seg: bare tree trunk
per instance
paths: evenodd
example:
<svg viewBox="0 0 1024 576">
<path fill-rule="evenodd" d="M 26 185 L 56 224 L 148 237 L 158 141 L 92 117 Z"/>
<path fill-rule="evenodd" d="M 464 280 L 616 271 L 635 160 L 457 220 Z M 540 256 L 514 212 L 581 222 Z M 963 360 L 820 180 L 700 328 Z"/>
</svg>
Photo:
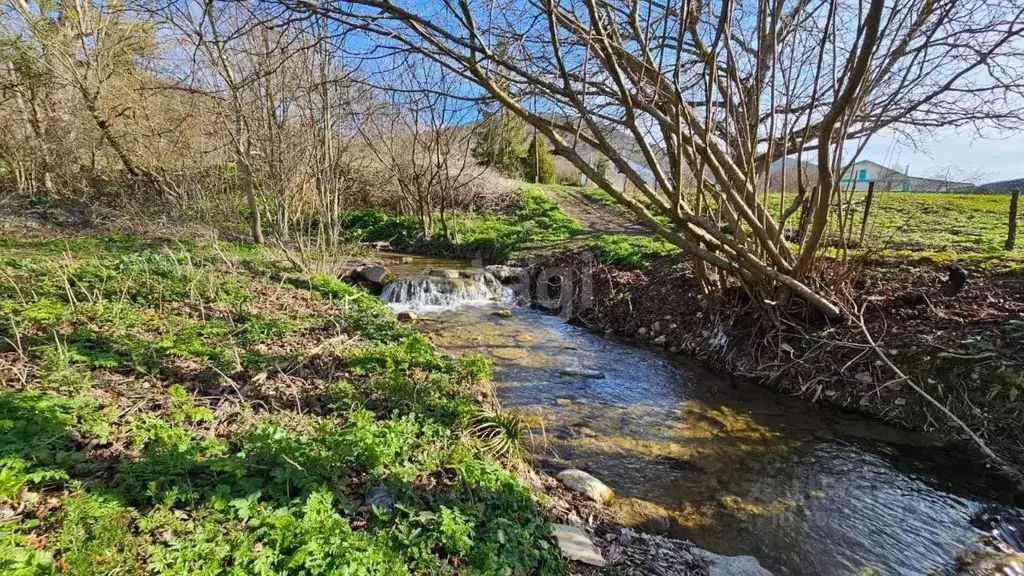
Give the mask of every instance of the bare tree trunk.
<svg viewBox="0 0 1024 576">
<path fill-rule="evenodd" d="M 256 198 L 251 167 L 247 159 L 243 154 L 239 154 L 238 168 L 246 198 L 247 205 L 250 211 L 250 216 L 249 220 L 251 233 L 254 243 L 261 245 L 265 242 L 262 230 L 262 220 L 258 204 Z"/>
<path fill-rule="evenodd" d="M 1021 189 L 1017 189 L 1012 192 L 1010 203 L 1008 225 L 1008 233 L 1004 248 L 1007 251 L 1012 251 L 1015 247 L 1018 215 L 1019 199 L 1021 193 Z"/>
</svg>

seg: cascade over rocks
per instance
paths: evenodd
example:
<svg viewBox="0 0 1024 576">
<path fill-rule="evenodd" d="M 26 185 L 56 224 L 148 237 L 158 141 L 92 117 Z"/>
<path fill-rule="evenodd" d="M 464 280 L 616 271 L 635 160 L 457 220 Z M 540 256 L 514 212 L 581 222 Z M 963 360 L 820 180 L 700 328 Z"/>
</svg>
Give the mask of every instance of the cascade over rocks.
<svg viewBox="0 0 1024 576">
<path fill-rule="evenodd" d="M 425 274 L 414 278 L 398 279 L 386 285 L 381 293 L 381 298 L 387 303 L 415 309 L 427 307 L 451 307 L 462 303 L 487 302 L 504 299 L 509 294 L 504 286 L 492 275 L 486 272 L 468 270 L 464 271 L 450 270 L 430 270 Z"/>
</svg>

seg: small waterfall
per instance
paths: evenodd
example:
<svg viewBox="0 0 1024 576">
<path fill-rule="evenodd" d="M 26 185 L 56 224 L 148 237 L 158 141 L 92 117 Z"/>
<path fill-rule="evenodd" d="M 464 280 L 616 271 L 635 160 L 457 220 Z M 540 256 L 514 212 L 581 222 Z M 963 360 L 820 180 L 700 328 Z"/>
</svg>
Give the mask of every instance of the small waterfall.
<svg viewBox="0 0 1024 576">
<path fill-rule="evenodd" d="M 393 307 L 407 310 L 452 308 L 464 304 L 480 304 L 497 300 L 507 300 L 511 293 L 489 272 L 441 270 L 432 270 L 419 277 L 395 280 L 384 287 L 381 297 L 384 301 Z"/>
</svg>

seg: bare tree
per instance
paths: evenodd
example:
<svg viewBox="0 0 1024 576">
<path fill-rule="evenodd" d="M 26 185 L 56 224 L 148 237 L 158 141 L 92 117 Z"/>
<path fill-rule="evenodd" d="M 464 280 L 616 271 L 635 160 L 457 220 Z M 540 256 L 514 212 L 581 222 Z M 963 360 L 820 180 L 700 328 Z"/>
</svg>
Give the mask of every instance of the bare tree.
<svg viewBox="0 0 1024 576">
<path fill-rule="evenodd" d="M 58 147 L 55 139 L 68 139 L 69 134 L 54 135 L 50 133 L 55 101 L 63 90 L 86 112 L 98 135 L 93 145 L 79 146 L 90 153 L 89 166 L 95 171 L 99 147 L 105 144 L 131 179 L 148 184 L 165 195 L 170 193 L 162 178 L 139 159 L 139 151 L 131 146 L 121 126 L 135 112 L 131 98 L 124 97 L 138 78 L 139 60 L 154 50 L 155 30 L 149 22 L 135 17 L 120 3 L 60 2 L 51 9 L 47 4 L 31 4 L 26 0 L 15 0 L 7 13 L 19 34 L 13 40 L 14 52 L 8 56 L 6 65 L 16 105 L 31 130 L 32 138 L 42 170 L 43 187 L 49 192 L 54 192 L 53 165 Z"/>
<path fill-rule="evenodd" d="M 307 0 L 281 0 L 288 9 L 327 17 L 374 35 L 373 51 L 424 53 L 490 94 L 545 135 L 557 152 L 639 217 L 647 226 L 698 259 L 701 278 L 710 289 L 715 283 L 704 264 L 742 283 L 761 303 L 794 293 L 831 318 L 841 313 L 815 272 L 818 253 L 826 236 L 833 197 L 838 194 L 843 144 L 853 138 L 865 140 L 883 127 L 905 129 L 988 124 L 1019 126 L 1022 120 L 1024 8 L 1015 0 L 912 0 L 897 3 L 790 0 L 727 0 L 720 3 L 586 0 L 446 0 L 436 3 L 363 0 L 328 5 Z M 817 167 L 814 182 L 802 183 L 790 206 L 799 206 L 809 197 L 806 232 L 800 247 L 793 249 L 781 235 L 785 222 L 768 212 L 766 171 L 771 161 L 788 155 L 812 155 Z M 581 142 L 599 151 L 644 195 L 644 204 L 627 197 L 577 151 Z M 610 130 L 631 135 L 647 164 L 641 168 L 623 158 L 607 136 Z M 506 85 L 529 94 L 536 105 L 528 108 L 513 100 Z M 683 172 L 700 175 L 695 191 L 683 189 Z M 499 52 L 493 48 L 503 41 L 516 49 Z"/>
<path fill-rule="evenodd" d="M 365 143 L 392 178 L 393 184 L 399 192 L 401 211 L 417 216 L 424 238 L 430 239 L 435 233 L 434 218 L 438 219 L 441 234 L 448 240 L 457 240 L 455 231 L 451 224 L 451 214 L 455 209 L 472 205 L 472 198 L 462 198 L 463 194 L 484 170 L 472 161 L 470 151 L 473 140 L 470 120 L 474 114 L 474 105 L 453 95 L 456 89 L 455 75 L 443 67 L 428 62 L 414 60 L 395 67 L 395 78 L 388 91 L 389 98 L 379 109 L 370 113 L 360 129 Z"/>
</svg>

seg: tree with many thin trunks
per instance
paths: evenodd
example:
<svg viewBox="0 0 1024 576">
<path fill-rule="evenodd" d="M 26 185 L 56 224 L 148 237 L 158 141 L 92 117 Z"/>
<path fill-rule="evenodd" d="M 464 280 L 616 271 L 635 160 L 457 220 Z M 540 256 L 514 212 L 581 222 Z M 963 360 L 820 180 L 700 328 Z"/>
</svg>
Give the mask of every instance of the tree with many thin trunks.
<svg viewBox="0 0 1024 576">
<path fill-rule="evenodd" d="M 796 297 L 829 318 L 841 317 L 837 280 L 825 274 L 822 255 L 830 229 L 843 230 L 842 213 L 833 209 L 840 195 L 840 175 L 850 159 L 848 149 L 862 150 L 872 136 L 884 130 L 906 133 L 943 126 L 1016 128 L 1024 122 L 1024 7 L 1016 0 L 909 0 L 905 2 L 868 1 L 750 0 L 659 2 L 655 0 L 445 0 L 438 2 L 362 0 L 326 5 L 308 0 L 279 0 L 288 11 L 321 15 L 373 37 L 370 52 L 422 53 L 448 67 L 544 135 L 559 154 L 636 215 L 640 221 L 694 258 L 697 274 L 706 292 L 740 283 L 766 313 Z M 785 157 L 815 165 L 811 179 L 799 168 L 796 194 L 782 199 L 780 213 L 769 211 L 768 171 L 775 160 Z M 640 196 L 628 196 L 596 168 L 590 149 L 603 153 Z M 785 231 L 798 214 L 806 216 L 801 244 L 792 244 Z M 528 94 L 531 107 L 524 106 L 514 94 Z"/>
</svg>

